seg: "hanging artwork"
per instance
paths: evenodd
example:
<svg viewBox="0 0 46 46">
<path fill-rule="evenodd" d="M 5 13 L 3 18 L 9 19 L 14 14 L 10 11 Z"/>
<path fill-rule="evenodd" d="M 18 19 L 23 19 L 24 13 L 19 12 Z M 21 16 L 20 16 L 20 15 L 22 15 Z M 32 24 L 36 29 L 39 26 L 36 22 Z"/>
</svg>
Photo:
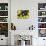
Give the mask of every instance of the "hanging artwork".
<svg viewBox="0 0 46 46">
<path fill-rule="evenodd" d="M 5 37 L 8 37 L 8 23 L 0 23 L 0 35 L 5 35 Z"/>
<path fill-rule="evenodd" d="M 28 19 L 29 17 L 29 10 L 18 10 L 17 13 L 17 18 L 20 19 Z"/>
<path fill-rule="evenodd" d="M 39 37 L 46 37 L 46 29 L 39 29 Z"/>
</svg>

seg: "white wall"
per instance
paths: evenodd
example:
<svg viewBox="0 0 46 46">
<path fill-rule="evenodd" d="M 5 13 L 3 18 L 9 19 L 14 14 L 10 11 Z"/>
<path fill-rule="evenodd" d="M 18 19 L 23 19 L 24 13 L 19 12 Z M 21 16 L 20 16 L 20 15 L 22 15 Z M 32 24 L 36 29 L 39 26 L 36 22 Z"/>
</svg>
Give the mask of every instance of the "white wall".
<svg viewBox="0 0 46 46">
<path fill-rule="evenodd" d="M 0 3 L 8 3 L 8 0 L 0 0 Z"/>
<path fill-rule="evenodd" d="M 34 23 L 35 20 L 37 20 L 37 16 L 35 14 L 38 14 L 36 13 L 37 11 L 36 10 L 37 10 L 37 7 L 36 7 L 37 6 L 37 2 L 36 1 L 32 1 L 32 0 L 24 0 L 22 1 L 22 0 L 18 1 L 18 0 L 11 0 L 11 15 L 13 16 L 11 18 L 12 21 L 11 22 L 14 22 L 15 25 L 16 25 L 16 27 L 21 27 L 24 28 L 22 30 L 25 29 L 25 25 L 27 27 L 31 26 Z M 19 9 L 21 10 L 22 9 L 23 10 L 23 9 L 29 9 L 30 12 L 30 18 L 26 20 L 17 19 L 17 10 L 19 10 Z M 19 28 L 17 28 L 19 30 Z M 33 18 L 36 18 L 36 19 Z M 34 24 L 34 25 L 36 25 Z M 35 16 L 36 16 L 36 17 Z M 37 23 L 37 22 L 36 22 Z M 21 30 L 21 29 L 20 30 Z"/>
<path fill-rule="evenodd" d="M 25 30 L 25 28 L 23 28 L 24 27 L 26 26 L 26 27 L 28 27 L 32 24 L 35 26 L 35 30 L 33 32 L 35 32 L 35 33 L 33 33 L 33 36 L 34 38 L 33 38 L 33 46 L 42 46 L 40 44 L 43 44 L 43 38 L 38 38 L 38 29 L 37 28 L 38 28 L 38 18 L 37 17 L 38 17 L 38 3 L 46 3 L 46 0 L 11 0 L 11 22 L 14 23 L 14 25 L 16 25 L 17 28 L 19 30 L 20 28 L 17 27 L 22 27 L 22 29 L 21 30 L 23 30 L 24 29 Z M 21 10 L 21 9 L 29 9 L 30 10 L 30 15 L 31 16 L 30 19 L 27 19 L 27 20 L 20 20 L 20 19 L 17 19 L 16 15 L 17 16 L 17 11 L 19 9 Z M 17 30 L 16 30 L 17 31 Z M 25 33 L 26 33 L 26 32 Z M 39 44 L 38 44 L 39 43 Z"/>
<path fill-rule="evenodd" d="M 8 37 L 5 37 L 5 35 L 0 35 L 0 45 L 8 45 Z M 4 40 L 1 40 L 2 39 Z"/>
</svg>

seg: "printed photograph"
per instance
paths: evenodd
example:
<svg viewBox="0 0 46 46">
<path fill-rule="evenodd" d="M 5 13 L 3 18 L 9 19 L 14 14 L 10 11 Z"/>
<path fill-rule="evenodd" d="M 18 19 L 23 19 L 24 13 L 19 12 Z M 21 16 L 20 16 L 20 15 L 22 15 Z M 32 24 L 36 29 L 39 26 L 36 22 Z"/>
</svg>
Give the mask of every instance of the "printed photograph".
<svg viewBox="0 0 46 46">
<path fill-rule="evenodd" d="M 39 29 L 39 37 L 46 37 L 46 29 Z"/>
<path fill-rule="evenodd" d="M 29 10 L 18 10 L 17 13 L 17 19 L 28 19 L 29 17 Z"/>
</svg>

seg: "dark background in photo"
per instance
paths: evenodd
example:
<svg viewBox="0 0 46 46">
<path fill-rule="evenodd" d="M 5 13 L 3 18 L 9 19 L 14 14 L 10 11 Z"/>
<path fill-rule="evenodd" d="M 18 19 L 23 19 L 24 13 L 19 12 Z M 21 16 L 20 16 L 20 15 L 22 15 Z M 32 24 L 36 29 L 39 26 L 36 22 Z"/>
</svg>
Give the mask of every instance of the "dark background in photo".
<svg viewBox="0 0 46 46">
<path fill-rule="evenodd" d="M 5 35 L 5 37 L 8 37 L 8 23 L 0 23 L 0 35 Z"/>
<path fill-rule="evenodd" d="M 8 3 L 0 3 L 0 10 L 8 10 Z"/>
<path fill-rule="evenodd" d="M 46 22 L 46 17 L 38 17 L 38 22 Z"/>
<path fill-rule="evenodd" d="M 46 4 L 46 3 L 38 3 L 38 10 L 42 10 L 39 8 L 45 8 Z"/>
<path fill-rule="evenodd" d="M 46 28 L 46 23 L 38 23 L 38 28 Z"/>
</svg>

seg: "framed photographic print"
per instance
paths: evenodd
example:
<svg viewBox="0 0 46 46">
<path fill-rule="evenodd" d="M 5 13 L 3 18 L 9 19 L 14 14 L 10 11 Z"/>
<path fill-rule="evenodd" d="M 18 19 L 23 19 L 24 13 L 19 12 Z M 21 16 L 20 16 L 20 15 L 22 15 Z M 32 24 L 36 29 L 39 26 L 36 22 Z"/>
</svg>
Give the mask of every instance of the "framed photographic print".
<svg viewBox="0 0 46 46">
<path fill-rule="evenodd" d="M 17 13 L 17 19 L 28 19 L 29 17 L 29 10 L 18 10 Z"/>
<path fill-rule="evenodd" d="M 5 37 L 8 37 L 8 23 L 0 23 L 0 35 L 5 35 Z"/>
<path fill-rule="evenodd" d="M 39 29 L 39 37 L 46 37 L 46 29 Z"/>
</svg>

